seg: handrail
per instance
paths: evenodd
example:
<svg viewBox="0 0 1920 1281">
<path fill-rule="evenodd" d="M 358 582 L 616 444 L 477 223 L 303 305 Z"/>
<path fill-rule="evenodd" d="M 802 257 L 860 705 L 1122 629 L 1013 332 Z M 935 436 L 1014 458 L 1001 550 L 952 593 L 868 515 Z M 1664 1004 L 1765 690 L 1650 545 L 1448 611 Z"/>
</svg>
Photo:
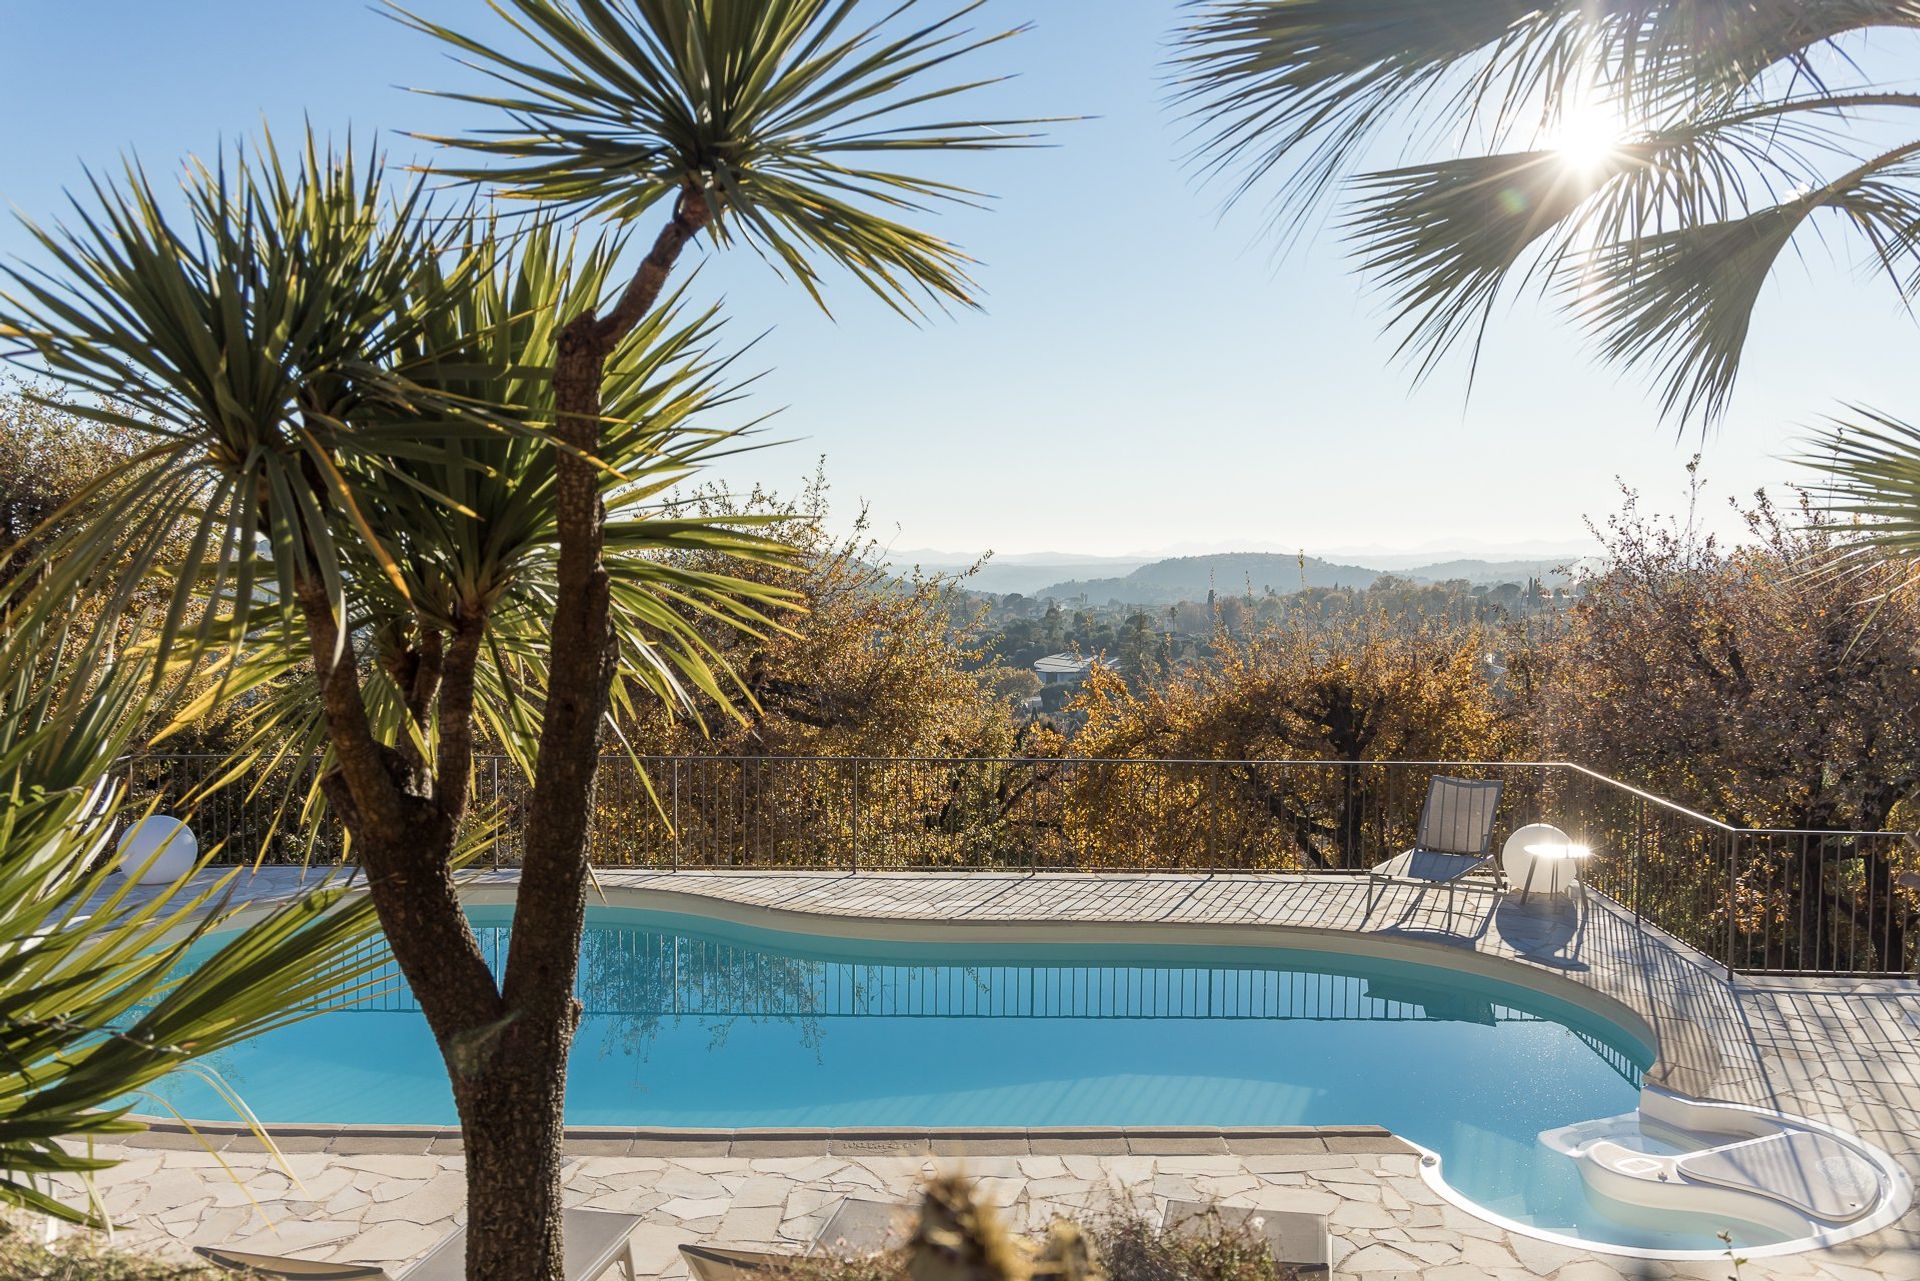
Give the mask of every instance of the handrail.
<svg viewBox="0 0 1920 1281">
<path fill-rule="evenodd" d="M 852 755 L 779 753 L 761 754 L 697 754 L 602 752 L 600 761 L 751 763 L 785 763 L 885 765 L 917 765 L 1219 766 L 1260 766 L 1286 768 L 1342 768 L 1375 767 L 1484 769 L 1566 769 L 1728 834 L 1829 837 L 1906 835 L 1920 840 L 1920 829 L 1760 828 L 1737 825 L 1691 809 L 1675 801 L 1570 760 L 1507 760 L 1367 758 L 1363 759 L 1260 757 L 1151 757 Z M 131 753 L 121 761 L 229 761 L 227 754 L 202 752 Z M 474 752 L 474 760 L 510 760 L 505 752 Z"/>
<path fill-rule="evenodd" d="M 1730 972 L 1880 974 L 1920 969 L 1920 832 L 1739 827 L 1570 761 L 1028 756 L 650 755 L 606 752 L 589 835 L 589 857 L 602 866 L 697 868 L 1025 870 L 1298 871 L 1357 874 L 1402 850 L 1414 837 L 1428 778 L 1439 771 L 1506 779 L 1499 818 L 1510 830 L 1533 820 L 1549 821 L 1604 854 L 1583 877 L 1627 911 L 1723 962 Z M 220 753 L 154 753 L 128 761 L 129 784 L 192 805 L 208 834 L 283 862 L 348 855 L 337 822 L 292 822 L 314 760 L 278 761 L 229 782 Z M 475 805 L 512 815 L 529 782 L 504 754 L 476 753 Z M 500 866 L 520 857 L 512 823 L 494 853 Z"/>
</svg>

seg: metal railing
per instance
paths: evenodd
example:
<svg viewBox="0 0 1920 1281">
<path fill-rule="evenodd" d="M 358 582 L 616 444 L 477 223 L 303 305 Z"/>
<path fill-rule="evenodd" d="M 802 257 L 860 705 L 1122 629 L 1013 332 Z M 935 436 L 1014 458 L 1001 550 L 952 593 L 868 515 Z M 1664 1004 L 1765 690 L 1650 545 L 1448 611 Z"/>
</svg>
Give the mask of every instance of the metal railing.
<svg viewBox="0 0 1920 1281">
<path fill-rule="evenodd" d="M 664 1019 L 751 1020 L 810 1024 L 847 1018 L 974 1020 L 1153 1021 L 1467 1022 L 1487 1025 L 1554 1022 L 1545 1014 L 1452 986 L 1427 988 L 1394 981 L 1253 963 L 1189 965 L 1172 962 L 1122 965 L 1049 959 L 880 961 L 771 952 L 739 941 L 671 929 L 590 927 L 577 992 L 585 1020 L 607 1020 L 650 1034 Z M 396 963 L 388 960 L 366 991 L 361 983 L 322 1006 L 334 1012 L 417 1013 L 420 1009 Z M 1640 1086 L 1645 1069 L 1631 1051 L 1608 1039 L 1574 1026 L 1568 1029 L 1629 1084 Z M 510 927 L 483 923 L 475 927 L 478 941 L 496 975 L 503 969 Z"/>
<path fill-rule="evenodd" d="M 1586 868 L 1587 882 L 1636 916 L 1736 971 L 1805 974 L 1912 975 L 1920 964 L 1920 845 L 1911 833 L 1741 829 L 1571 763 L 1033 758 L 663 757 L 622 757 L 604 759 L 596 787 L 589 856 L 600 866 L 657 869 L 1191 871 L 1356 873 L 1412 845 L 1429 781 L 1437 774 L 1503 781 L 1494 840 L 1531 821 L 1551 822 L 1599 854 Z M 226 861 L 324 861 L 342 857 L 345 842 L 325 814 L 297 812 L 305 765 L 280 765 L 272 777 L 246 776 L 207 786 L 221 765 L 216 757 L 148 756 L 129 766 L 134 795 L 193 810 L 202 839 L 220 840 Z M 473 808 L 502 824 L 492 855 L 501 866 L 515 863 L 528 785 L 502 757 L 476 760 Z"/>
</svg>

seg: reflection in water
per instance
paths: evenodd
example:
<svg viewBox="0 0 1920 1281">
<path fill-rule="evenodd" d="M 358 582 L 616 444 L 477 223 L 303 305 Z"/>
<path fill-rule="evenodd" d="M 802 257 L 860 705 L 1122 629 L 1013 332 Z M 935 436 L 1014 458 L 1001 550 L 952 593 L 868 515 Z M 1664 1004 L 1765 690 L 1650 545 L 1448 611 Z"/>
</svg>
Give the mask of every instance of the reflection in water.
<svg viewBox="0 0 1920 1281">
<path fill-rule="evenodd" d="M 625 1053 L 645 1061 L 664 1019 L 700 1018 L 707 1024 L 710 1050 L 720 1050 L 736 1022 L 792 1024 L 800 1046 L 818 1055 L 820 1036 L 817 965 L 799 958 L 677 932 L 591 927 L 584 936 L 577 994 L 584 1007 L 583 1027 L 599 1032 L 601 1055 Z M 499 955 L 505 955 L 505 926 L 490 928 Z"/>
<path fill-rule="evenodd" d="M 577 995 L 583 1006 L 583 1029 L 602 1032 L 597 1053 L 645 1057 L 666 1021 L 696 1020 L 710 1033 L 709 1048 L 719 1049 L 736 1023 L 792 1026 L 797 1046 L 819 1054 L 829 1022 L 836 1019 L 1241 1020 L 1375 1023 L 1446 1022 L 1484 1025 L 1561 1022 L 1544 1013 L 1496 999 L 1503 990 L 1432 969 L 1352 960 L 1349 973 L 1316 968 L 1326 957 L 1265 949 L 1206 964 L 1181 963 L 1167 947 L 1165 961 L 1125 964 L 1103 959 L 1064 963 L 1035 948 L 998 948 L 1008 955 L 995 965 L 970 959 L 981 948 L 955 949 L 946 957 L 928 945 L 884 945 L 839 941 L 840 952 L 814 951 L 835 941 L 763 934 L 723 935 L 692 918 L 652 917 L 643 926 L 591 921 L 584 936 Z M 337 1002 L 334 1010 L 418 1011 L 398 967 L 389 962 L 376 993 Z M 1643 1068 L 1633 1052 L 1594 1029 L 1567 1028 L 1630 1085 L 1639 1086 Z M 505 908 L 475 914 L 474 929 L 496 975 L 504 968 L 512 925 Z M 882 949 L 928 953 L 927 960 L 871 959 L 854 953 Z"/>
</svg>

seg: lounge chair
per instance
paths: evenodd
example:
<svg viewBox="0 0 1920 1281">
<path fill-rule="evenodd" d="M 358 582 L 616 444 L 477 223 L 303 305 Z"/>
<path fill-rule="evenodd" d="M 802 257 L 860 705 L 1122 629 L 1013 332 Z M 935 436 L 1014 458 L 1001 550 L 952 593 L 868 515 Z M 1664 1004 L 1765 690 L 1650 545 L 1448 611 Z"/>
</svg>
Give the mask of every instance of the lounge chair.
<svg viewBox="0 0 1920 1281">
<path fill-rule="evenodd" d="M 787 1272 L 799 1257 L 823 1251 L 836 1254 L 873 1255 L 905 1244 L 913 1223 L 910 1208 L 901 1204 L 846 1197 L 818 1231 L 804 1254 L 767 1250 L 751 1246 L 684 1244 L 679 1248 L 695 1281 L 758 1281 L 769 1274 Z"/>
<path fill-rule="evenodd" d="M 1327 1215 L 1315 1212 L 1222 1206 L 1211 1202 L 1170 1200 L 1164 1212 L 1163 1227 L 1170 1232 L 1207 1237 L 1217 1234 L 1247 1233 L 1264 1240 L 1281 1276 L 1305 1278 L 1326 1277 L 1330 1274 L 1330 1242 Z"/>
<path fill-rule="evenodd" d="M 1435 775 L 1430 782 L 1414 847 L 1369 869 L 1366 915 L 1371 916 L 1378 883 L 1400 881 L 1447 885 L 1449 890 L 1448 913 L 1451 922 L 1457 888 L 1464 877 L 1495 864 L 1490 843 L 1502 785 L 1500 780 L 1481 781 Z"/>
<path fill-rule="evenodd" d="M 396 1276 L 379 1267 L 365 1264 L 313 1261 L 264 1255 L 215 1247 L 195 1247 L 195 1252 L 220 1269 L 283 1281 L 465 1281 L 466 1228 L 460 1228 L 441 1240 L 424 1258 Z M 563 1213 L 566 1281 L 596 1281 L 617 1263 L 629 1281 L 637 1276 L 630 1240 L 642 1216 L 570 1208 Z"/>
</svg>

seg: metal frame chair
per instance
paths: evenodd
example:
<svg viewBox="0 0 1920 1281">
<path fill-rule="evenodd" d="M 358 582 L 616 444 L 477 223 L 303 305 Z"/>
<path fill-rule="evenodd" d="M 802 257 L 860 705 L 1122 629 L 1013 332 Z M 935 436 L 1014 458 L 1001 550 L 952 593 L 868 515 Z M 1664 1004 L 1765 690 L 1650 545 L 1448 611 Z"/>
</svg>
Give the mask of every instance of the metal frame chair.
<svg viewBox="0 0 1920 1281">
<path fill-rule="evenodd" d="M 1449 888 L 1448 919 L 1451 928 L 1458 886 L 1465 877 L 1490 866 L 1496 867 L 1496 891 L 1499 887 L 1496 859 L 1491 849 L 1493 829 L 1502 787 L 1502 780 L 1474 780 L 1438 775 L 1431 778 L 1413 848 L 1369 868 L 1366 916 L 1371 917 L 1378 884 L 1399 881 L 1433 885 L 1444 884 Z"/>
</svg>

